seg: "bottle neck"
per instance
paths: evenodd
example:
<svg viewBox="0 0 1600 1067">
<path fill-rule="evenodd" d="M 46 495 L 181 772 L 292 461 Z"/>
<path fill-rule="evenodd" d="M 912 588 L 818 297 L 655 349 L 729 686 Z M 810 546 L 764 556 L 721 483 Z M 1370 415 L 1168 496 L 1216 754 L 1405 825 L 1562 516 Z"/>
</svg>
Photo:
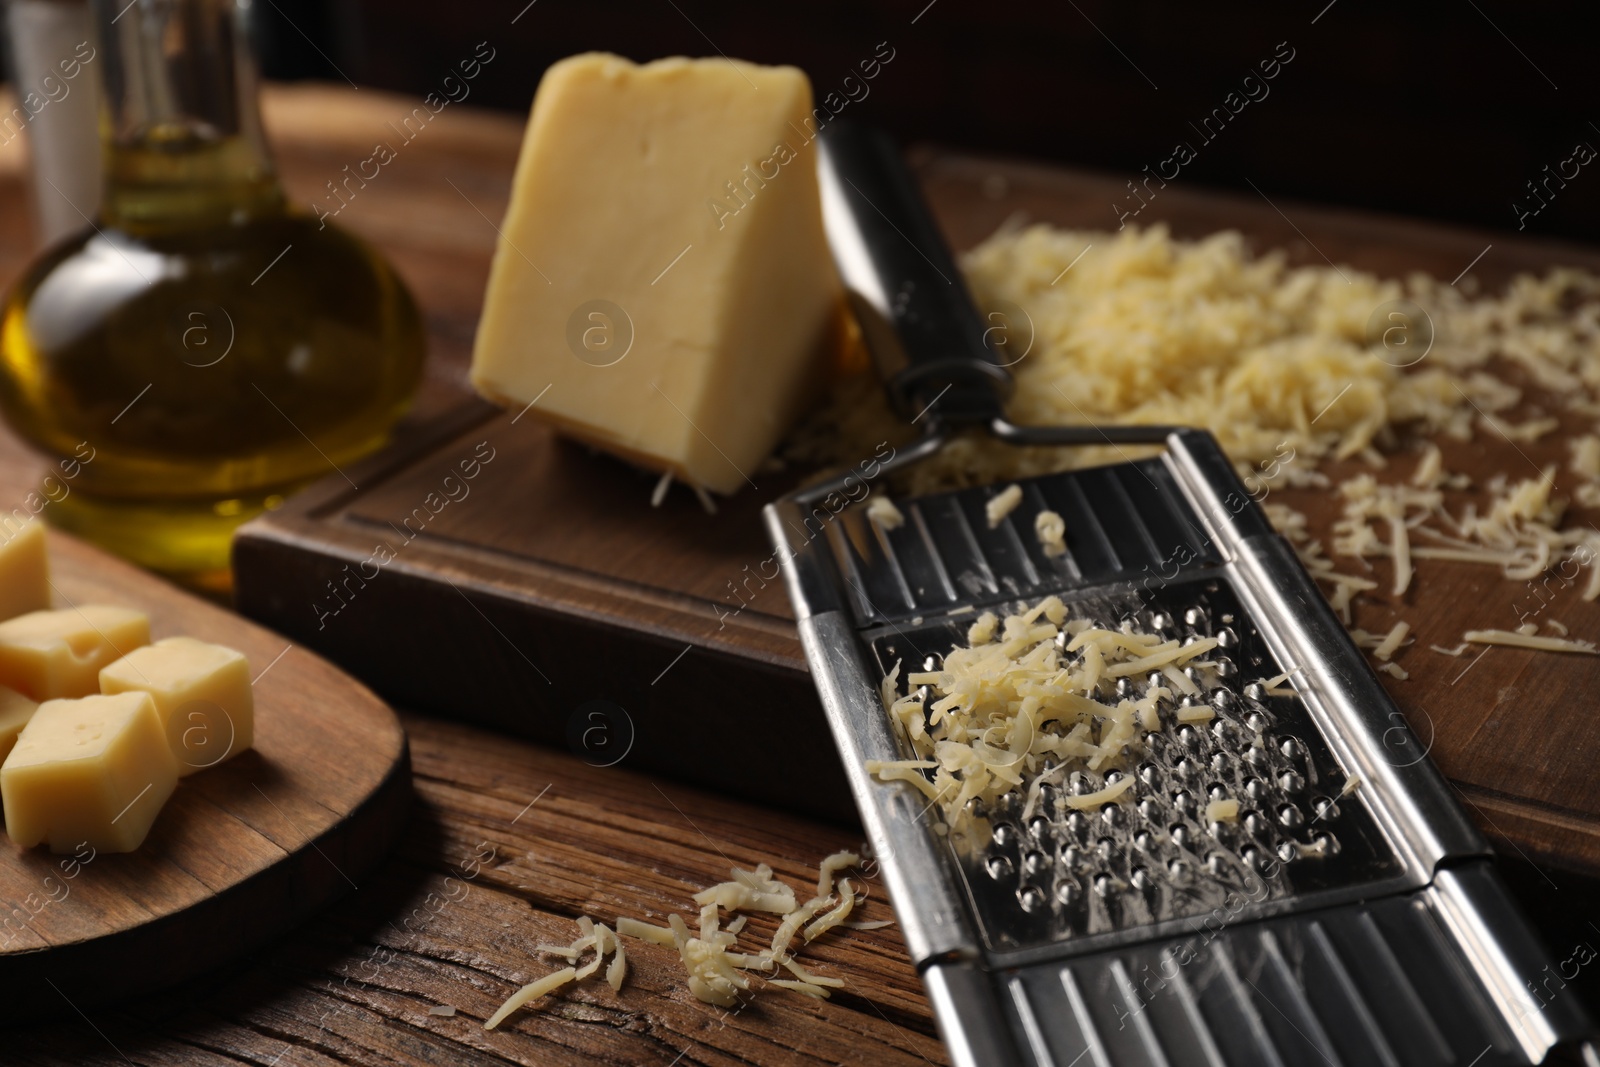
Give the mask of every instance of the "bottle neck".
<svg viewBox="0 0 1600 1067">
<path fill-rule="evenodd" d="M 257 100 L 258 75 L 246 25 L 249 0 L 94 0 L 95 19 L 105 55 L 102 131 L 106 182 L 101 214 L 106 224 L 140 233 L 234 224 L 283 210 L 284 200 L 262 133 Z"/>
</svg>

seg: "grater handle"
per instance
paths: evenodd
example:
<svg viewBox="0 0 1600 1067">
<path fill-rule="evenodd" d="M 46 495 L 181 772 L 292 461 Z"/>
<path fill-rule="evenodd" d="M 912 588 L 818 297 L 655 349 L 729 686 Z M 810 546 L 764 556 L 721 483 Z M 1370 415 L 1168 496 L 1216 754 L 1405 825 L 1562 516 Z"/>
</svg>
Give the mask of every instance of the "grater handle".
<svg viewBox="0 0 1600 1067">
<path fill-rule="evenodd" d="M 980 315 L 899 151 L 881 130 L 836 123 L 820 136 L 819 172 L 826 234 L 850 302 L 893 405 L 904 418 L 915 420 L 932 409 L 939 422 L 991 424 L 1003 415 L 1002 402 L 1012 383 L 1004 360 L 992 345 L 1003 344 L 1007 324 L 998 311 L 989 321 Z"/>
</svg>

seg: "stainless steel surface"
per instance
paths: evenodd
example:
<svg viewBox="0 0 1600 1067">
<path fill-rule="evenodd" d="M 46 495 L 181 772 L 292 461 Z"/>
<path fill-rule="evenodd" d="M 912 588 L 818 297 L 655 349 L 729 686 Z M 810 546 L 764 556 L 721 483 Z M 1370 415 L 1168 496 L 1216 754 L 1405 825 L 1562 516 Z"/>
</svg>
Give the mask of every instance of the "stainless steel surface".
<svg viewBox="0 0 1600 1067">
<path fill-rule="evenodd" d="M 853 469 L 797 490 L 790 498 L 806 513 L 801 520 L 813 519 L 825 522 L 849 503 L 862 499 L 853 493 L 872 481 L 882 479 L 894 471 L 913 464 L 937 452 L 948 441 L 947 433 L 933 420 L 929 420 L 926 433 L 909 444 L 900 447 L 884 461 L 869 460 L 865 465 L 869 469 L 861 472 Z M 822 505 L 825 510 L 818 512 L 817 505 Z M 803 540 L 810 533 L 801 533 Z"/>
<path fill-rule="evenodd" d="M 1537 1062 L 1563 1033 L 1582 1032 L 1570 999 L 1510 1014 L 1486 980 L 1500 973 L 1454 933 L 1454 915 L 1472 895 L 1468 909 L 1487 923 L 1517 920 L 1485 861 L 1473 861 L 1437 886 L 1372 902 L 1307 912 L 1263 922 L 1202 929 L 1190 936 L 1024 968 L 996 980 L 1012 995 L 1000 1002 L 1010 1031 L 1028 1035 L 1031 1061 L 1038 1064 L 1185 1065 L 1468 1065 L 1479 1067 Z M 1526 928 L 1507 932 L 1514 944 L 1526 937 Z"/>
<path fill-rule="evenodd" d="M 1183 432 L 1161 458 L 1027 481 L 1023 504 L 992 531 L 979 518 L 993 490 L 977 489 L 897 502 L 908 523 L 885 531 L 856 508 L 796 539 L 799 505 L 783 500 L 768 509 L 769 531 L 787 547 L 784 568 L 802 620 L 801 635 L 868 831 L 956 1063 L 1117 1064 L 1529 1064 L 1592 1031 L 1572 994 L 1546 1001 L 1528 992 L 1551 965 L 1495 878 L 1484 847 L 1361 658 L 1287 549 L 1253 508 L 1229 508 L 1238 483 L 1211 439 Z M 897 658 L 921 668 L 961 641 L 972 614 L 950 612 L 1031 602 L 1060 593 L 1074 616 L 1184 637 L 1229 635 L 1191 679 L 1216 717 L 1201 730 L 1172 721 L 1173 706 L 1123 771 L 1140 775 L 1133 800 L 1090 813 L 1059 810 L 1045 788 L 1033 812 L 1014 801 L 983 813 L 986 833 L 961 842 L 933 831 L 937 816 L 917 790 L 867 776 L 863 762 L 907 755 L 883 709 L 877 683 Z M 1042 507 L 1074 499 L 1094 506 L 1069 527 L 1067 554 L 1045 558 L 1032 535 L 1032 516 Z M 1208 825 L 1196 817 L 1216 786 L 1242 806 L 1238 825 Z M 1104 780 L 1081 772 L 1051 781 L 1055 791 L 1095 789 Z M 1270 696 L 1260 683 L 1293 667 L 1292 695 Z M 1131 677 L 1105 695 L 1138 696 Z M 1339 797 L 1352 774 L 1361 784 Z"/>
<path fill-rule="evenodd" d="M 800 623 L 801 638 L 858 806 L 953 1059 L 958 1064 L 1116 1065 L 1531 1064 L 1594 1033 L 1575 997 L 1535 994 L 1550 964 L 1493 873 L 1485 845 L 1291 550 L 1271 529 L 1210 434 L 1162 427 L 1017 428 L 998 411 L 1003 372 L 906 171 L 881 139 L 835 132 L 825 137 L 821 168 L 829 238 L 894 404 L 925 424 L 925 437 L 892 461 L 900 467 L 938 450 L 951 426 L 972 425 L 1010 443 L 1164 443 L 1161 456 L 1023 481 L 1023 502 L 996 524 L 985 518 L 991 487 L 896 501 L 906 521 L 890 530 L 858 507 L 851 476 L 771 504 L 764 513 Z M 951 820 L 909 783 L 876 781 L 864 764 L 912 754 L 888 716 L 879 683 L 896 664 L 931 672 L 964 638 L 974 610 L 1006 609 L 1060 594 L 1072 618 L 1219 644 L 1180 676 L 1104 679 L 1096 697 L 1137 700 L 1157 685 L 1186 695 L 1153 703 L 1159 722 L 1106 771 L 1045 764 L 988 809 L 975 802 Z M 1065 518 L 1067 551 L 1051 556 L 1039 545 L 1032 520 L 1047 507 Z M 1081 811 L 1066 803 L 1116 779 L 1136 776 L 1125 799 Z M 1207 818 L 1207 801 L 1238 800 L 1238 822 Z M 1071 665 L 1064 640 L 1055 662 Z"/>
<path fill-rule="evenodd" d="M 1198 692 L 1158 703 L 1162 727 L 1144 734 L 1141 751 L 1125 767 L 1103 774 L 1060 766 L 1037 777 L 1038 794 L 1009 797 L 991 807 L 971 806 L 975 831 L 950 830 L 949 845 L 986 950 L 998 966 L 1185 930 L 1185 923 L 1226 907 L 1235 920 L 1421 885 L 1422 877 L 1395 849 L 1361 790 L 1340 798 L 1348 778 L 1297 696 L 1271 696 L 1262 684 L 1284 673 L 1220 569 L 1137 592 L 1096 590 L 1069 599 L 1069 614 L 1111 630 L 1127 619 L 1138 630 L 1184 641 L 1219 636 L 1228 643 L 1185 675 Z M 874 652 L 879 677 L 909 658 L 908 669 L 937 669 L 938 653 L 961 641 L 970 616 L 866 629 L 859 636 Z M 1066 807 L 1066 796 L 1093 792 L 1131 772 L 1138 800 L 1081 812 Z M 1149 685 L 1173 686 L 1159 671 L 1152 679 L 1129 677 L 1105 683 L 1104 699 L 1141 699 Z M 1208 821 L 1208 802 L 1236 800 L 1238 821 Z M 1174 718 L 1186 708 L 1215 718 L 1190 724 Z"/>
<path fill-rule="evenodd" d="M 1256 616 L 1265 622 L 1262 633 L 1282 663 L 1302 669 L 1295 681 L 1312 716 L 1349 772 L 1361 779 L 1368 794 L 1380 797 L 1375 813 L 1415 870 L 1430 871 L 1447 858 L 1489 854 L 1487 846 L 1407 726 L 1405 721 L 1286 542 L 1272 530 L 1235 475 L 1224 454 L 1210 436 L 1186 430 L 1172 435 L 1165 460 L 1182 494 L 1221 552 L 1230 558 L 1234 582 Z"/>
<path fill-rule="evenodd" d="M 924 982 L 954 1067 L 984 1067 L 996 1064 L 1019 1064 L 1025 1061 L 1012 1029 L 993 1024 L 1004 1015 L 996 994 L 998 989 L 989 975 L 970 963 L 948 962 L 927 969 L 924 973 Z"/>
<path fill-rule="evenodd" d="M 1440 923 L 1466 955 L 1473 973 L 1483 980 L 1524 1056 L 1535 1062 L 1545 1050 L 1560 1043 L 1572 1043 L 1575 1037 L 1593 1034 L 1593 1025 L 1552 959 L 1540 948 L 1535 934 L 1487 863 L 1472 863 L 1437 872 L 1429 902 Z"/>
<path fill-rule="evenodd" d="M 876 707 L 876 685 L 862 647 L 848 621 L 837 611 L 802 619 L 799 630 L 810 662 L 829 664 L 825 674 L 818 674 L 818 691 L 840 752 L 860 753 L 860 758 L 845 760 L 845 770 L 855 796 L 874 794 L 874 803 L 861 809 L 863 823 L 892 899 L 915 901 L 915 907 L 896 914 L 911 955 L 918 961 L 951 958 L 977 958 L 977 938 L 958 887 L 949 875 L 948 860 L 940 843 L 926 832 L 927 804 L 913 790 L 879 790 L 864 769 L 865 759 L 899 759 L 900 747 L 885 714 L 862 714 Z"/>
<path fill-rule="evenodd" d="M 1160 444 L 1179 427 L 1155 424 L 1109 425 L 1020 426 L 1002 417 L 992 421 L 988 428 L 992 436 L 1012 444 L 1027 446 L 1128 444 Z"/>
<path fill-rule="evenodd" d="M 987 423 L 1001 415 L 1000 398 L 1012 384 L 1000 356 L 990 345 L 990 325 L 975 308 L 962 276 L 918 194 L 893 142 L 876 130 L 836 123 L 820 139 L 819 176 L 823 210 L 831 247 L 851 305 L 894 406 L 909 420 L 927 413 L 936 403 L 943 420 Z"/>
</svg>

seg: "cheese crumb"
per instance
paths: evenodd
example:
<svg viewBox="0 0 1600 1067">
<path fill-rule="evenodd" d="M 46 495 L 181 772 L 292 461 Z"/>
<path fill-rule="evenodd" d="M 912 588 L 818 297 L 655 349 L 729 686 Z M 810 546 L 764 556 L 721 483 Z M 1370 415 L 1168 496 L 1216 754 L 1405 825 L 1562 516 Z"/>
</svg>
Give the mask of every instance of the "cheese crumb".
<svg viewBox="0 0 1600 1067">
<path fill-rule="evenodd" d="M 651 507 L 660 507 L 664 500 L 674 479 L 672 471 L 668 470 L 663 472 L 652 491 L 650 501 Z"/>
<path fill-rule="evenodd" d="M 998 619 L 993 613 L 985 612 L 969 627 L 967 636 L 969 645 L 975 646 L 987 644 L 993 640 L 998 623 Z"/>
<path fill-rule="evenodd" d="M 989 528 L 994 529 L 1019 505 L 1023 497 L 1023 492 L 1020 485 L 1012 484 L 989 499 L 986 504 L 986 515 Z"/>
<path fill-rule="evenodd" d="M 834 874 L 839 870 L 858 866 L 861 858 L 854 852 L 842 851 L 826 857 L 819 866 L 819 873 L 816 896 L 821 897 L 828 896 L 832 891 Z"/>
<path fill-rule="evenodd" d="M 1572 439 L 1567 443 L 1571 454 L 1569 469 L 1581 477 L 1591 480 L 1600 480 L 1600 438 L 1593 434 L 1585 434 Z"/>
<path fill-rule="evenodd" d="M 1065 531 L 1065 523 L 1063 517 L 1053 510 L 1042 510 L 1035 518 L 1035 532 L 1045 555 L 1051 557 L 1063 555 L 1067 551 L 1064 539 Z"/>
<path fill-rule="evenodd" d="M 874 493 L 867 506 L 867 516 L 885 530 L 896 529 L 904 525 L 905 519 L 903 514 L 888 496 Z"/>
<path fill-rule="evenodd" d="M 1437 444 L 1430 442 L 1425 447 L 1423 456 L 1412 475 L 1411 484 L 1420 488 L 1437 488 L 1443 479 L 1442 453 Z"/>
<path fill-rule="evenodd" d="M 750 910 L 786 914 L 793 911 L 796 905 L 794 893 L 791 888 L 773 878 L 771 868 L 763 863 L 754 872 L 733 868 L 734 880 L 718 884 L 695 895 L 694 900 L 699 905 L 715 904 L 728 910 Z"/>
<path fill-rule="evenodd" d="M 1233 822 L 1237 820 L 1239 811 L 1239 804 L 1237 800 L 1231 799 L 1216 799 L 1208 802 L 1205 811 L 1205 821 L 1210 822 Z"/>
</svg>

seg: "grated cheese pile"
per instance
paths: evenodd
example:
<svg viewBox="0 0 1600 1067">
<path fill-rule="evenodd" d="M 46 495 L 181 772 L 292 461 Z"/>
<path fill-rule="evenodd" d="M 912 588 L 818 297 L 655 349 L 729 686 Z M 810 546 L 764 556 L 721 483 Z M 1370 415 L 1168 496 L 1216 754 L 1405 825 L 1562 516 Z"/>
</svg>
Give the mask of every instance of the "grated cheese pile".
<svg viewBox="0 0 1600 1067">
<path fill-rule="evenodd" d="M 1499 415 L 1523 401 L 1522 391 L 1484 370 L 1496 358 L 1521 367 L 1535 385 L 1559 395 L 1569 410 L 1600 417 L 1600 277 L 1569 268 L 1516 278 L 1503 295 L 1480 297 L 1418 272 L 1400 283 L 1347 267 L 1289 266 L 1282 250 L 1254 256 L 1240 234 L 1228 230 L 1197 241 L 1173 240 L 1164 226 L 1126 228 L 1116 234 L 1007 225 L 963 258 L 968 279 L 982 307 L 1008 302 L 1024 310 L 1027 323 L 1008 326 L 1008 340 L 1032 345 L 1011 369 L 1017 384 L 1008 414 L 1022 424 L 1157 423 L 1206 427 L 1242 469 L 1278 459 L 1289 479 L 1309 477 L 1317 459 L 1360 455 L 1395 442 L 1394 428 L 1408 424 L 1466 441 L 1478 425 L 1500 426 L 1513 438 L 1532 439 L 1555 428 L 1548 417 L 1511 427 Z M 963 438 L 909 473 L 911 492 L 981 484 L 1117 461 L 1132 449 L 1013 448 L 981 437 Z M 844 463 L 884 441 L 908 437 L 870 373 L 848 381 L 792 447 L 796 457 Z M 1383 306 L 1400 299 L 1425 309 L 1433 330 L 1425 361 L 1396 344 Z M 1414 323 L 1407 343 L 1426 344 L 1426 324 Z"/>
<path fill-rule="evenodd" d="M 1380 468 L 1415 435 L 1467 442 L 1482 434 L 1520 448 L 1559 429 L 1561 414 L 1600 421 L 1600 276 L 1568 268 L 1517 277 L 1499 294 L 1477 295 L 1471 275 L 1455 286 L 1419 273 L 1395 281 L 1346 267 L 1289 265 L 1282 250 L 1253 255 L 1240 233 L 1222 232 L 1197 241 L 1174 240 L 1163 225 L 1104 233 L 1007 224 L 963 259 L 968 278 L 981 306 L 1023 309 L 1007 317 L 1007 342 L 1027 351 L 1010 369 L 1017 385 L 1007 413 L 1023 424 L 1156 423 L 1201 426 L 1214 433 L 1258 499 L 1280 485 L 1334 488 L 1318 466 L 1323 460 L 1359 457 Z M 1409 484 L 1386 484 L 1367 474 L 1337 485 L 1344 511 L 1327 545 L 1311 539 L 1298 512 L 1268 501 L 1269 519 L 1292 540 L 1347 625 L 1355 598 L 1381 588 L 1398 597 L 1412 587 L 1416 559 L 1444 559 L 1488 564 L 1515 581 L 1574 560 L 1589 566 L 1600 551 L 1600 533 L 1581 527 L 1563 528 L 1566 502 L 1554 496 L 1554 469 L 1532 479 L 1502 478 L 1482 485 L 1491 497 L 1480 516 L 1470 505 L 1446 508 L 1446 493 L 1471 487 L 1465 475 L 1445 473 L 1438 447 L 1429 443 Z M 914 493 L 985 484 L 1134 458 L 1148 451 L 1129 447 L 1020 449 L 970 434 L 902 474 L 902 489 Z M 870 373 L 847 382 L 789 446 L 793 458 L 834 464 L 908 436 Z M 1573 502 L 1600 508 L 1599 430 L 1569 441 Z M 1390 561 L 1386 584 L 1334 563 L 1335 556 Z M 1548 410 L 1530 407 L 1530 394 L 1499 372 L 1518 371 Z M 1585 598 L 1600 597 L 1600 568 L 1590 566 Z M 1427 310 L 1425 323 L 1407 308 L 1395 320 L 1393 301 Z"/>
<path fill-rule="evenodd" d="M 701 1001 L 731 1008 L 752 987 L 748 971 L 762 974 L 765 984 L 823 999 L 845 984 L 842 979 L 813 974 L 794 958 L 796 938 L 803 945 L 836 928 L 877 929 L 888 922 L 855 923 L 848 920 L 859 900 L 853 880 L 834 876 L 861 863 L 858 854 L 838 851 L 821 861 L 815 895 L 799 904 L 794 889 L 774 877 L 771 867 L 762 863 L 754 871 L 732 868 L 732 879 L 706 889 L 693 898 L 700 909 L 697 933 L 678 914 L 671 914 L 665 927 L 621 916 L 613 929 L 584 916 L 576 920 L 580 936 L 569 945 L 539 944 L 535 951 L 565 958 L 570 965 L 528 983 L 511 996 L 483 1025 L 492 1030 L 518 1009 L 565 985 L 594 975 L 609 953 L 613 958 L 604 975 L 613 991 L 620 991 L 628 969 L 620 934 L 675 949 L 685 970 L 689 990 Z M 721 912 L 765 912 L 783 917 L 767 947 L 755 952 L 736 951 L 747 917 L 742 913 L 723 926 Z M 578 966 L 583 953 L 593 951 L 593 958 Z M 791 978 L 772 977 L 785 971 Z"/>
<path fill-rule="evenodd" d="M 1128 755 L 1143 749 L 1143 732 L 1161 729 L 1160 701 L 1199 695 L 1200 689 L 1183 671 L 1184 666 L 1210 667 L 1201 657 L 1218 646 L 1215 638 L 1189 639 L 1187 643 L 1135 631 L 1128 622 L 1116 630 L 1094 627 L 1088 618 L 1068 619 L 1064 602 L 1053 596 L 1002 620 L 987 612 L 969 627 L 969 647 L 952 649 L 939 669 L 907 673 L 908 693 L 900 694 L 900 663 L 883 679 L 881 696 L 891 718 L 915 755 L 913 759 L 867 762 L 867 771 L 881 780 L 907 780 L 942 809 L 946 830 L 961 831 L 972 817 L 968 802 L 978 798 L 986 805 L 1014 790 L 1027 789 L 1024 819 L 1036 808 L 1044 783 L 1062 780 L 1069 771 L 1090 772 L 1098 789 L 1058 799 L 1065 808 L 1092 809 L 1120 798 L 1135 782 L 1126 769 Z M 1150 687 L 1138 700 L 1105 697 L 1118 677 L 1162 674 L 1170 685 Z M 1203 722 L 1215 715 L 1207 705 L 1179 708 L 1178 721 Z"/>
</svg>

